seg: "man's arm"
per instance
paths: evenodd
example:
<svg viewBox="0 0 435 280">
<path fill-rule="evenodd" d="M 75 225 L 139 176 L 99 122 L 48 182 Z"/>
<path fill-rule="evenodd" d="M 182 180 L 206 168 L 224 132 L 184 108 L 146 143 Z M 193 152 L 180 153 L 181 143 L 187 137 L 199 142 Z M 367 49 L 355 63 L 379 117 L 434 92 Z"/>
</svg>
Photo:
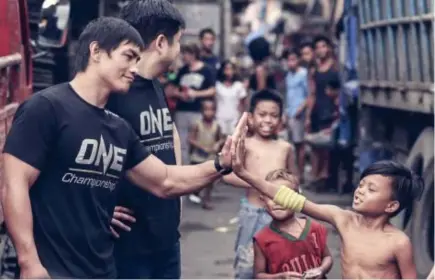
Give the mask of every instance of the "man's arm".
<svg viewBox="0 0 435 280">
<path fill-rule="evenodd" d="M 417 279 L 417 274 L 413 256 L 413 251 L 411 242 L 408 237 L 403 234 L 403 235 L 397 243 L 396 248 L 395 255 L 399 269 L 400 273 L 402 279 Z"/>
<path fill-rule="evenodd" d="M 17 253 L 18 262 L 20 266 L 20 277 L 27 278 L 48 278 L 47 270 L 43 267 L 39 258 L 35 244 L 33 232 L 33 218 L 29 190 L 38 178 L 40 171 L 47 163 L 48 155 L 55 144 L 57 132 L 56 115 L 50 102 L 42 95 L 34 95 L 20 106 L 16 112 L 11 128 L 6 139 L 3 153 L 4 175 L 4 184 L 2 192 L 2 202 L 5 220 L 8 231 Z"/>
<path fill-rule="evenodd" d="M 208 161 L 204 163 L 196 165 L 187 165 L 183 166 L 171 165 L 166 165 L 156 157 L 151 155 L 128 171 L 127 174 L 128 178 L 138 186 L 148 191 L 161 198 L 165 198 L 187 194 L 199 190 L 206 185 L 218 179 L 221 175 L 216 169 L 213 161 Z"/>
<path fill-rule="evenodd" d="M 4 216 L 8 231 L 17 252 L 18 260 L 20 267 L 32 266 L 41 263 L 35 245 L 33 234 L 33 218 L 29 194 L 29 190 L 38 177 L 40 172 L 36 169 L 12 155 L 8 154 L 4 154 L 3 158 L 4 162 L 4 187 L 2 195 L 2 203 L 4 211 Z"/>
<path fill-rule="evenodd" d="M 216 169 L 213 161 L 208 161 L 202 164 L 186 166 L 166 165 L 152 154 L 140 161 L 141 155 L 137 155 L 142 152 L 143 146 L 132 130 L 132 141 L 130 150 L 131 158 L 129 165 L 127 167 L 127 175 L 130 180 L 140 187 L 160 197 L 166 197 L 177 196 L 190 193 L 200 189 L 206 185 L 222 176 Z M 247 120 L 247 114 L 244 114 L 238 124 L 232 137 L 228 137 L 222 149 L 219 157 L 220 165 L 224 168 L 231 168 L 231 154 L 230 152 L 232 141 L 236 141 L 240 138 L 241 132 L 246 126 Z"/>
<path fill-rule="evenodd" d="M 194 98 L 201 98 L 214 97 L 216 93 L 215 85 L 210 87 L 204 90 L 196 90 L 190 89 L 189 91 L 189 95 Z"/>
<path fill-rule="evenodd" d="M 173 123 L 173 136 L 174 146 L 174 150 L 176 161 L 176 165 L 182 165 L 181 146 L 180 137 L 177 129 L 175 125 L 175 123 Z"/>
</svg>

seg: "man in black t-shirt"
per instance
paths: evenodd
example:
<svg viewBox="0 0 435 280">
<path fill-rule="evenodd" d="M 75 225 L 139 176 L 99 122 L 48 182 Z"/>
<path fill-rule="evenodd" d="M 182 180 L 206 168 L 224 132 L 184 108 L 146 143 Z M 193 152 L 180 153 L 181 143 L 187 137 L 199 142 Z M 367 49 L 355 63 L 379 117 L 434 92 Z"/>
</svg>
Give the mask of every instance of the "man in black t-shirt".
<svg viewBox="0 0 435 280">
<path fill-rule="evenodd" d="M 216 35 L 213 29 L 209 28 L 205 28 L 200 31 L 199 36 L 200 46 L 201 44 L 200 50 L 201 48 L 200 55 L 200 60 L 204 62 L 207 66 L 208 65 L 213 72 L 215 79 L 217 75 L 217 71 L 220 67 L 220 62 L 221 64 L 219 57 L 213 53 L 213 50 L 215 45 L 216 39 Z"/>
<path fill-rule="evenodd" d="M 208 97 L 214 97 L 215 93 L 215 81 L 211 69 L 204 63 L 200 59 L 200 49 L 195 43 L 188 43 L 190 44 L 183 45 L 181 49 L 182 58 L 185 65 L 179 70 L 175 82 L 179 87 L 180 91 L 178 97 L 175 118 L 176 124 L 180 134 L 181 147 L 182 151 L 182 159 L 183 163 L 189 163 L 189 154 L 188 133 L 190 128 L 200 117 L 201 100 Z"/>
<path fill-rule="evenodd" d="M 314 91 L 312 97 L 314 102 L 310 102 L 306 113 L 310 115 L 306 122 L 306 127 L 310 126 L 311 133 L 315 133 L 321 131 L 331 130 L 331 126 L 337 117 L 337 107 L 335 103 L 339 91 L 334 91 L 334 94 L 326 92 L 328 85 L 340 80 L 339 75 L 333 55 L 332 48 L 332 44 L 328 37 L 322 36 L 317 36 L 314 41 L 317 61 L 317 65 L 313 74 Z M 329 168 L 330 156 L 330 152 L 327 148 L 321 147 L 312 147 L 312 172 L 314 181 L 311 185 L 318 190 L 323 189 L 328 185 L 328 179 L 330 176 Z"/>
<path fill-rule="evenodd" d="M 142 54 L 138 66 L 138 73 L 127 95 L 111 95 L 106 108 L 128 121 L 139 136 L 146 149 L 165 163 L 173 165 L 181 163 L 181 153 L 179 137 L 166 102 L 162 87 L 157 78 L 166 71 L 178 55 L 180 50 L 180 37 L 185 25 L 183 18 L 177 9 L 167 0 L 137 0 L 131 2 L 121 10 L 121 17 L 138 30 L 146 46 L 146 50 Z M 163 199 L 142 190 L 127 180 L 122 180 L 118 205 L 115 209 L 113 223 L 114 229 L 118 238 L 115 244 L 115 255 L 118 274 L 119 278 L 134 279 L 179 279 L 181 272 L 179 234 L 178 228 L 180 223 L 180 197 Z M 119 231 L 120 228 L 128 231 Z"/>
<path fill-rule="evenodd" d="M 185 65 L 179 71 L 176 79 L 174 83 L 179 86 L 178 98 L 175 116 L 176 125 L 178 129 L 180 137 L 182 158 L 183 163 L 190 163 L 189 150 L 190 152 L 190 145 L 188 139 L 189 131 L 201 116 L 200 110 L 201 106 L 201 101 L 205 98 L 215 97 L 215 77 L 210 67 L 200 60 L 200 50 L 197 44 L 193 43 L 182 45 L 181 51 L 183 61 Z M 201 199 L 197 193 L 189 195 L 191 202 L 200 203 Z"/>
<path fill-rule="evenodd" d="M 215 160 L 192 166 L 175 166 L 167 165 L 149 153 L 129 124 L 118 116 L 104 109 L 111 92 L 126 92 L 133 81 L 137 60 L 143 48 L 143 43 L 137 31 L 120 18 L 101 17 L 89 23 L 80 36 L 75 59 L 77 74 L 71 82 L 54 86 L 35 94 L 18 108 L 4 147 L 4 188 L 2 202 L 7 229 L 16 249 L 22 278 L 116 278 L 116 272 L 110 223 L 117 199 L 118 183 L 121 177 L 125 175 L 139 187 L 161 197 L 181 195 L 200 189 L 231 170 L 231 139 L 227 140 L 221 153 Z M 240 139 L 241 131 L 245 129 L 247 117 L 245 113 L 233 136 L 234 144 Z"/>
</svg>

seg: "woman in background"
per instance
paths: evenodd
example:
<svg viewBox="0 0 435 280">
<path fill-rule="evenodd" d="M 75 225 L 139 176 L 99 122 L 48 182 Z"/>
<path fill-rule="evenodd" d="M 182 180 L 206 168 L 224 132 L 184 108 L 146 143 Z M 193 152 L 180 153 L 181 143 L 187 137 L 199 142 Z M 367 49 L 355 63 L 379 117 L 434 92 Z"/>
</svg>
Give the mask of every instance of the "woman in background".
<svg viewBox="0 0 435 280">
<path fill-rule="evenodd" d="M 216 117 L 219 124 L 224 135 L 232 135 L 234 129 L 241 114 L 245 108 L 245 99 L 247 95 L 246 89 L 236 73 L 236 66 L 232 62 L 228 61 L 224 61 L 217 74 L 216 91 L 217 112 Z"/>
</svg>

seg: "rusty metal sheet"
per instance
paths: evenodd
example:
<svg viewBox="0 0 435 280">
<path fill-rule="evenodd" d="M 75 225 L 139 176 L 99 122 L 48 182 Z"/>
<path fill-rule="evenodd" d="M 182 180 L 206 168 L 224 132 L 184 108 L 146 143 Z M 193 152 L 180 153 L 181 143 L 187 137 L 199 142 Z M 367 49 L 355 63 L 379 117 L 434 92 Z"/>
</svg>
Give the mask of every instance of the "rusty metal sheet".
<svg viewBox="0 0 435 280">
<path fill-rule="evenodd" d="M 359 74 L 360 72 L 362 102 L 373 103 L 383 106 L 395 108 L 404 108 L 408 110 L 426 113 L 433 113 L 433 102 L 427 103 L 430 98 L 422 98 L 414 96 L 433 96 L 433 90 L 429 89 L 433 87 L 434 79 L 434 68 L 433 63 L 434 59 L 433 24 L 434 18 L 432 1 L 420 0 L 399 1 L 383 0 L 359 0 L 360 35 L 360 45 Z M 393 96 L 399 92 L 404 98 Z M 422 99 L 424 103 L 413 101 Z M 377 96 L 374 100 L 373 93 Z"/>
</svg>

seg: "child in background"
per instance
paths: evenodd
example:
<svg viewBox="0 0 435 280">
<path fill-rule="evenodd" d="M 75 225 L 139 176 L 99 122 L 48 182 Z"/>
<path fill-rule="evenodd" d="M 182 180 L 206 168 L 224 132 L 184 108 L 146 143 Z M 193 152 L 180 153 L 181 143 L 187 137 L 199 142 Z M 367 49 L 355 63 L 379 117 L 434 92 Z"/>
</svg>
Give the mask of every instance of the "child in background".
<svg viewBox="0 0 435 280">
<path fill-rule="evenodd" d="M 265 227 L 254 236 L 254 268 L 255 278 L 260 279 L 286 279 L 290 278 L 305 279 L 323 279 L 332 266 L 332 258 L 327 245 L 327 229 L 322 225 L 310 219 L 303 217 L 296 217 L 294 212 L 274 203 L 272 199 L 262 196 L 265 202 L 267 212 L 272 216 L 273 220 L 271 224 Z M 298 180 L 285 169 L 271 171 L 265 179 L 270 182 L 290 188 L 298 193 Z"/>
<path fill-rule="evenodd" d="M 201 103 L 201 112 L 202 118 L 195 123 L 190 132 L 189 138 L 189 142 L 192 148 L 190 159 L 192 164 L 198 164 L 213 159 L 224 143 L 224 139 L 218 123 L 215 119 L 216 111 L 216 104 L 214 99 L 204 99 Z M 213 185 L 211 185 L 204 190 L 204 196 L 202 200 L 202 207 L 205 209 L 210 210 L 214 207 L 211 206 L 211 193 Z"/>
<path fill-rule="evenodd" d="M 278 169 L 285 169 L 295 173 L 295 167 L 294 148 L 287 142 L 276 138 L 278 128 L 281 123 L 281 118 L 283 110 L 283 101 L 280 95 L 274 91 L 269 89 L 265 89 L 255 93 L 251 98 L 250 111 L 250 122 L 253 135 L 246 140 L 247 151 L 246 156 L 247 168 L 251 171 L 265 178 L 270 171 Z M 234 186 L 247 188 L 246 197 L 241 200 L 241 205 L 239 215 L 239 228 L 235 248 L 236 252 L 235 265 L 235 277 L 239 279 L 251 279 L 254 277 L 253 272 L 253 238 L 256 233 L 271 222 L 271 218 L 264 208 L 264 203 L 260 198 L 260 194 L 248 184 L 232 173 L 224 177 L 224 181 Z"/>
<path fill-rule="evenodd" d="M 244 112 L 244 105 L 247 94 L 245 87 L 236 74 L 235 65 L 229 61 L 224 61 L 220 69 L 218 70 L 216 86 L 216 92 L 217 110 L 216 117 L 224 135 L 232 135 L 235 127 L 241 115 L 241 112 Z"/>
<path fill-rule="evenodd" d="M 285 59 L 286 57 L 289 71 L 288 72 L 285 79 L 286 83 L 286 98 L 287 110 L 288 124 L 290 140 L 295 147 L 299 174 L 299 181 L 303 184 L 304 177 L 303 176 L 305 160 L 304 142 L 305 126 L 305 111 L 308 94 L 308 70 L 300 66 L 300 55 L 297 49 L 291 49 L 285 53 Z"/>
</svg>

